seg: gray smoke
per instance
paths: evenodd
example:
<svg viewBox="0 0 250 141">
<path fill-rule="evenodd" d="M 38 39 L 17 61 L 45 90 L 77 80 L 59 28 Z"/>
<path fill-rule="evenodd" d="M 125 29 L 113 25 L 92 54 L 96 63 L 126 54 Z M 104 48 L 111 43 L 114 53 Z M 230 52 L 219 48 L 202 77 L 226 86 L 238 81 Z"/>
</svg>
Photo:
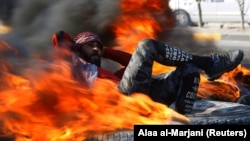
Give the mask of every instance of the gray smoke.
<svg viewBox="0 0 250 141">
<path fill-rule="evenodd" d="M 120 0 L 67 0 L 18 0 L 13 11 L 11 19 L 11 26 L 13 30 L 9 34 L 1 35 L 1 38 L 7 42 L 14 49 L 4 49 L 0 55 L 1 61 L 0 59 L 1 64 L 7 62 L 11 62 L 12 66 L 4 65 L 8 67 L 9 71 L 15 74 L 21 74 L 23 69 L 28 68 L 32 68 L 38 70 L 45 70 L 48 62 L 40 62 L 33 58 L 38 56 L 44 60 L 52 61 L 51 54 L 53 48 L 51 40 L 53 33 L 63 30 L 69 33 L 73 37 L 80 32 L 85 31 L 92 31 L 100 35 L 105 44 L 113 44 L 115 38 L 112 32 L 112 24 L 120 14 Z M 0 68 L 2 70 L 2 65 Z"/>
<path fill-rule="evenodd" d="M 112 25 L 121 15 L 120 6 L 121 0 L 51 0 L 19 0 L 13 12 L 12 23 L 11 23 L 13 31 L 3 37 L 13 47 L 18 50 L 22 57 L 29 58 L 35 54 L 38 54 L 45 59 L 47 59 L 49 54 L 52 50 L 52 45 L 51 38 L 54 33 L 60 30 L 63 30 L 67 32 L 73 37 L 78 33 L 84 31 L 92 31 L 100 35 L 105 46 L 111 46 L 115 44 L 115 36 L 112 29 Z M 202 45 L 191 39 L 185 39 L 179 38 L 181 34 L 172 34 L 170 31 L 164 30 L 159 36 L 160 39 L 189 52 L 199 54 L 210 53 L 214 43 L 208 42 L 211 46 L 209 48 L 205 47 L 207 44 Z M 158 15 L 159 21 L 165 21 L 161 19 L 168 18 L 170 10 L 168 8 L 166 15 Z M 164 22 L 160 23 L 163 28 L 167 27 L 167 23 Z M 190 31 L 190 36 L 191 37 L 192 31 Z"/>
<path fill-rule="evenodd" d="M 72 1 L 68 0 L 26 0 L 20 0 L 16 7 L 14 11 L 12 22 L 13 32 L 12 32 L 4 38 L 14 46 L 22 50 L 26 49 L 25 50 L 29 52 L 26 54 L 37 52 L 44 53 L 51 48 L 51 40 L 52 34 L 59 30 L 63 30 L 69 33 L 72 37 L 78 33 L 84 31 L 92 31 L 98 34 L 103 37 L 106 44 L 112 42 L 114 38 L 111 28 L 111 23 L 118 17 L 120 12 L 119 6 L 120 0 L 76 0 Z"/>
<path fill-rule="evenodd" d="M 25 49 L 31 52 L 38 51 L 40 54 L 45 52 L 51 48 L 51 40 L 52 34 L 59 30 L 63 30 L 69 33 L 73 38 L 77 33 L 88 30 L 92 31 L 100 35 L 105 45 L 110 45 L 115 44 L 114 42 L 115 37 L 112 29 L 112 25 L 117 18 L 122 14 L 120 11 L 120 6 L 121 0 L 73 0 L 75 1 L 67 0 L 52 0 L 19 0 L 14 10 L 12 20 L 12 24 L 14 31 L 9 35 L 8 40 L 13 45 L 18 48 Z M 170 32 L 164 30 L 159 39 L 169 41 L 173 41 L 166 39 L 168 33 Z M 195 42 L 191 40 L 192 41 L 186 44 L 191 44 L 192 48 L 188 48 L 194 51 Z M 170 10 L 166 10 L 166 15 L 160 16 L 159 20 L 163 17 L 168 18 Z M 167 27 L 167 23 L 162 22 L 161 25 L 163 28 Z M 145 5 L 145 9 L 148 7 Z M 207 52 L 206 48 L 204 52 Z M 181 47 L 183 45 L 178 45 Z M 174 39 L 178 39 L 178 37 Z M 183 48 L 186 49 L 187 47 Z"/>
</svg>

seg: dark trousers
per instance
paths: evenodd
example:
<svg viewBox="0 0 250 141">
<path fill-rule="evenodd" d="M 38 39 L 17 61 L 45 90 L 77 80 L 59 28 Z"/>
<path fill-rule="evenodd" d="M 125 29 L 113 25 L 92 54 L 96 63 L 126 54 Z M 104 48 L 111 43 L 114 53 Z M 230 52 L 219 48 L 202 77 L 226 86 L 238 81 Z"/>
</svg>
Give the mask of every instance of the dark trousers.
<svg viewBox="0 0 250 141">
<path fill-rule="evenodd" d="M 198 67 L 191 63 L 187 61 L 173 60 L 166 58 L 166 54 L 165 50 L 166 44 L 155 40 L 149 39 L 145 39 L 140 41 L 135 51 L 132 56 L 130 61 L 118 86 L 122 93 L 129 95 L 133 94 L 134 92 L 138 92 L 143 93 L 151 97 L 154 101 L 169 105 L 175 101 L 176 101 L 177 110 L 179 106 L 179 108 L 182 113 L 187 113 L 187 110 L 190 110 L 190 107 L 192 108 L 193 103 L 198 90 L 200 76 Z M 154 61 L 166 65 L 176 66 L 176 69 L 165 73 L 156 75 L 152 75 L 152 69 Z M 189 108 L 185 108 L 188 106 Z"/>
</svg>

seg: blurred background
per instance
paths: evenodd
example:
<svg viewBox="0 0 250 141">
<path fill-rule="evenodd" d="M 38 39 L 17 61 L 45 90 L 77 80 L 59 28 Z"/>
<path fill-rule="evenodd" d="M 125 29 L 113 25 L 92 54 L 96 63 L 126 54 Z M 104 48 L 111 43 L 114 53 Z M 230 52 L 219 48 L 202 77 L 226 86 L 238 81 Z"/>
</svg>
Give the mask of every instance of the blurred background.
<svg viewBox="0 0 250 141">
<path fill-rule="evenodd" d="M 234 7 L 238 6 L 237 0 L 231 0 L 227 1 L 223 0 L 218 1 L 208 0 L 144 0 L 140 1 L 132 0 L 74 0 L 74 2 L 67 0 L 55 0 L 51 1 L 47 0 L 0 0 L 0 33 L 0 37 L 19 50 L 22 55 L 28 57 L 35 52 L 45 56 L 45 59 L 52 46 L 51 41 L 52 34 L 59 30 L 63 30 L 67 32 L 73 37 L 80 32 L 88 30 L 95 32 L 100 35 L 106 47 L 131 46 L 132 49 L 140 39 L 147 37 L 152 37 L 163 41 L 195 54 L 210 54 L 213 52 L 218 52 L 229 49 L 234 49 L 239 47 L 244 49 L 246 54 L 249 54 L 248 47 L 249 42 L 241 41 L 234 41 L 235 37 L 226 41 L 221 41 L 217 39 L 220 34 L 224 33 L 228 36 L 234 34 L 247 35 L 244 37 L 249 39 L 249 27 L 247 24 L 243 30 L 239 19 L 238 23 L 212 22 L 208 22 L 206 17 L 198 18 L 199 12 L 198 8 L 200 3 L 203 13 L 206 9 L 204 3 L 209 4 L 218 5 L 234 3 Z M 192 23 L 187 17 L 192 17 L 194 14 L 197 20 L 191 24 L 185 26 L 180 23 Z M 128 50 L 129 47 L 122 47 L 121 50 Z M 197 24 L 200 20 L 204 24 Z M 248 1 L 244 7 L 247 8 Z M 148 31 L 152 33 L 144 34 Z M 187 19 L 190 21 L 182 21 Z M 238 12 L 239 16 L 240 7 Z M 219 18 L 222 20 L 225 18 Z M 144 35 L 139 35 L 141 33 Z"/>
</svg>

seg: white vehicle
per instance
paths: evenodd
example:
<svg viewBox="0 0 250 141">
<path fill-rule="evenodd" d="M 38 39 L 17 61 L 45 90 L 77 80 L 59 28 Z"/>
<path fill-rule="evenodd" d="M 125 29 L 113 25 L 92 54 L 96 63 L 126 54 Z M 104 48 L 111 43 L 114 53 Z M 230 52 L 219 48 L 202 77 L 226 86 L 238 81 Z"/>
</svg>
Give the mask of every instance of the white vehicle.
<svg viewBox="0 0 250 141">
<path fill-rule="evenodd" d="M 241 21 L 240 7 L 237 1 L 238 0 L 201 0 L 201 4 L 202 18 L 203 23 L 240 23 Z M 176 24 L 179 26 L 188 26 L 197 24 L 199 20 L 198 4 L 197 4 L 196 0 L 169 0 L 169 5 L 170 7 L 173 11 L 175 15 L 176 19 Z M 244 0 L 244 17 L 245 23 L 246 23 L 250 24 L 250 0 Z"/>
</svg>

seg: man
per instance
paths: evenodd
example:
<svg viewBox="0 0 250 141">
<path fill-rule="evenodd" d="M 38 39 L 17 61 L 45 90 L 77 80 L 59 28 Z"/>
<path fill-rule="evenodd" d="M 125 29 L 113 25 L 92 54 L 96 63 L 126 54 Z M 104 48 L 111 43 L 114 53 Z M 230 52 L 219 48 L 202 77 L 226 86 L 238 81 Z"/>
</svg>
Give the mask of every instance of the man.
<svg viewBox="0 0 250 141">
<path fill-rule="evenodd" d="M 198 90 L 200 79 L 200 69 L 204 71 L 208 80 L 212 81 L 220 77 L 224 73 L 232 70 L 240 64 L 244 56 L 243 51 L 239 50 L 229 52 L 221 55 L 213 54 L 210 56 L 203 56 L 193 55 L 168 44 L 152 39 L 144 39 L 139 42 L 135 51 L 132 55 L 121 51 L 108 48 L 104 48 L 101 40 L 98 35 L 91 32 L 82 32 L 74 37 L 74 45 L 72 46 L 74 53 L 73 61 L 74 63 L 74 71 L 76 75 L 76 78 L 80 78 L 87 86 L 91 87 L 91 85 L 97 77 L 110 79 L 116 83 L 119 90 L 126 95 L 130 95 L 136 92 L 144 93 L 153 99 L 154 101 L 169 105 L 175 102 L 176 111 L 182 114 L 187 114 L 191 112 Z M 113 73 L 101 68 L 101 57 L 109 58 L 123 65 L 125 67 Z M 152 67 L 154 61 L 167 66 L 176 66 L 176 69 L 162 74 L 152 75 Z"/>
</svg>

